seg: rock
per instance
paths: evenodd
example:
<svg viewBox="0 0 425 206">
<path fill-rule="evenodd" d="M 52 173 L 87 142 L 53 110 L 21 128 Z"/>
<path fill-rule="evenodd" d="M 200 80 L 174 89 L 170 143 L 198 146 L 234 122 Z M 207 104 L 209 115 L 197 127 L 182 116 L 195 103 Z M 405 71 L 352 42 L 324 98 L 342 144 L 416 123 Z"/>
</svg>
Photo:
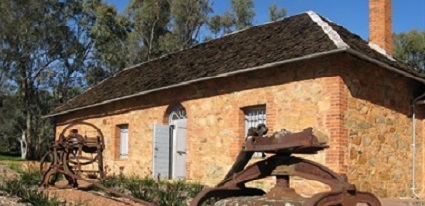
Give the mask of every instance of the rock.
<svg viewBox="0 0 425 206">
<path fill-rule="evenodd" d="M 372 157 L 369 161 L 369 165 L 374 166 L 377 164 L 377 159 L 374 157 Z"/>
<path fill-rule="evenodd" d="M 354 136 L 352 139 L 352 144 L 356 145 L 360 145 L 362 141 L 362 138 L 359 136 Z"/>
<path fill-rule="evenodd" d="M 364 165 L 368 160 L 368 159 L 365 154 L 361 154 L 359 159 L 358 162 L 359 164 Z"/>
<path fill-rule="evenodd" d="M 368 113 L 369 108 L 365 106 L 364 106 L 360 109 L 359 113 L 364 115 Z"/>
<path fill-rule="evenodd" d="M 1 191 L 0 192 L 0 205 L 9 206 L 29 206 L 32 204 L 26 203 L 22 203 L 20 198 L 16 197 L 13 197 L 6 194 L 5 192 Z"/>
<path fill-rule="evenodd" d="M 373 126 L 367 123 L 363 122 L 358 125 L 361 129 L 368 129 L 372 127 Z"/>
<path fill-rule="evenodd" d="M 351 148 L 350 153 L 350 159 L 355 160 L 357 159 L 358 153 L 354 148 Z"/>
<path fill-rule="evenodd" d="M 364 136 L 362 140 L 363 147 L 364 146 L 370 146 L 372 142 L 372 140 L 370 136 Z"/>
<path fill-rule="evenodd" d="M 382 143 L 386 142 L 385 141 L 385 136 L 381 134 L 378 135 L 378 140 Z"/>
<path fill-rule="evenodd" d="M 385 124 L 385 118 L 383 117 L 379 117 L 377 118 L 376 119 L 376 123 L 379 124 Z"/>
</svg>

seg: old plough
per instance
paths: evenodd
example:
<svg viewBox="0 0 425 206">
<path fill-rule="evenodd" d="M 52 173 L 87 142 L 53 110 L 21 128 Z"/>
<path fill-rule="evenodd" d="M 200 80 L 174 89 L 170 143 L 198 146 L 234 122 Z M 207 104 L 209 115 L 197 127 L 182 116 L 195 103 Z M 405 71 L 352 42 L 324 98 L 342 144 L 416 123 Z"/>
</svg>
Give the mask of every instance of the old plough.
<svg viewBox="0 0 425 206">
<path fill-rule="evenodd" d="M 197 195 L 191 203 L 191 206 L 199 206 L 210 199 L 221 200 L 222 205 L 262 205 L 325 206 L 354 206 L 362 203 L 371 206 L 381 206 L 379 200 L 371 193 L 358 191 L 354 185 L 349 183 L 345 175 L 338 174 L 321 164 L 298 157 L 292 156 L 292 154 L 315 154 L 319 151 L 323 150 L 329 146 L 318 141 L 317 137 L 313 136 L 311 127 L 298 133 L 292 133 L 285 130 L 277 132 L 270 136 L 264 136 L 267 132 L 267 127 L 263 124 L 256 128 L 252 128 L 236 161 L 226 176 L 216 187 L 206 189 Z M 329 185 L 330 191 L 318 193 L 308 198 L 302 196 L 296 193 L 294 189 L 290 188 L 290 177 L 297 176 L 305 179 L 317 181 Z M 245 187 L 245 184 L 251 181 L 266 178 L 264 177 L 274 176 L 276 180 L 276 184 L 267 194 L 261 189 Z M 273 155 L 263 160 L 245 167 L 254 152 L 259 152 L 268 153 Z"/>
<path fill-rule="evenodd" d="M 113 190 L 91 179 L 99 179 L 104 178 L 103 163 L 103 151 L 105 147 L 103 133 L 95 125 L 85 122 L 78 122 L 69 125 L 63 129 L 59 136 L 59 138 L 52 143 L 48 152 L 45 156 L 42 157 L 40 164 L 40 170 L 43 175 L 40 185 L 46 187 L 54 185 L 57 182 L 59 175 L 63 175 L 68 182 L 68 186 L 76 188 L 78 187 L 78 181 L 84 181 L 89 183 L 96 187 L 116 196 L 123 197 L 144 205 L 153 206 L 155 205 L 153 204 Z M 67 136 L 66 134 L 70 128 L 78 127 L 79 126 L 88 126 L 95 130 L 97 134 L 96 137 L 89 137 L 78 134 L 78 130 L 76 129 L 71 130 Z"/>
</svg>

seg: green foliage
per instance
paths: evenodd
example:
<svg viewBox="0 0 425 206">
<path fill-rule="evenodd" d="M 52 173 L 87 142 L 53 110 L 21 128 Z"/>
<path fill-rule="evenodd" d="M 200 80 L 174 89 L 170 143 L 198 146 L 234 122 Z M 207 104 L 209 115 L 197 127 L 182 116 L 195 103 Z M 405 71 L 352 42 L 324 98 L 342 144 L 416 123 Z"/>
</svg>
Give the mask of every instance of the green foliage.
<svg viewBox="0 0 425 206">
<path fill-rule="evenodd" d="M 185 49 L 197 43 L 201 26 L 208 20 L 208 14 L 212 11 L 208 0 L 175 0 L 171 1 L 165 0 L 132 0 L 129 5 L 126 12 L 128 17 L 132 23 L 131 30 L 127 43 L 129 50 L 129 60 L 133 63 L 137 63 L 154 58 L 179 50 Z"/>
<path fill-rule="evenodd" d="M 13 170 L 17 172 L 20 176 L 20 183 L 29 186 L 35 186 L 39 184 L 41 182 L 42 176 L 41 172 L 39 171 L 38 164 L 32 163 L 23 163 L 25 164 L 13 162 L 8 164 L 8 167 Z"/>
<path fill-rule="evenodd" d="M 286 9 L 282 8 L 280 10 L 276 4 L 275 4 L 269 7 L 269 19 L 270 21 L 274 21 L 284 18 L 286 15 L 287 14 Z"/>
<path fill-rule="evenodd" d="M 210 4 L 208 0 L 173 0 L 171 6 L 171 13 L 172 21 L 171 23 L 172 33 L 177 42 L 176 49 L 186 49 L 198 42 L 197 40 L 201 26 L 208 21 L 208 14 L 212 12 Z"/>
<path fill-rule="evenodd" d="M 137 179 L 138 178 L 133 178 L 126 184 L 126 188 L 130 193 L 133 197 L 150 202 L 156 201 L 155 200 L 155 191 L 157 191 L 160 184 L 154 180 L 149 178 Z"/>
<path fill-rule="evenodd" d="M 107 187 L 120 187 L 124 185 L 127 181 L 127 180 L 124 176 L 120 175 L 115 175 L 111 176 L 108 176 L 108 177 L 101 180 L 101 184 Z"/>
<path fill-rule="evenodd" d="M 190 183 L 186 183 L 185 188 L 185 189 L 187 192 L 187 196 L 191 198 L 193 198 L 199 193 L 203 190 L 205 189 L 205 185 L 200 184 L 199 182 L 193 182 L 195 183 L 188 182 Z"/>
<path fill-rule="evenodd" d="M 18 171 L 20 175 L 22 184 L 27 185 L 37 185 L 41 182 L 42 176 L 39 170 L 31 170 L 29 171 Z"/>
<path fill-rule="evenodd" d="M 420 72 L 425 72 L 425 31 L 411 30 L 411 31 L 394 35 L 394 57 Z"/>
<path fill-rule="evenodd" d="M 102 179 L 100 183 L 105 186 L 110 188 L 114 188 L 115 191 L 121 192 L 125 192 L 126 185 L 129 181 L 128 179 L 121 175 L 112 175 L 114 176 L 109 176 L 106 178 Z M 108 195 L 112 195 L 114 194 L 110 194 Z"/>
<path fill-rule="evenodd" d="M 126 12 L 128 17 L 131 21 L 131 32 L 129 36 L 127 44 L 129 48 L 129 61 L 133 64 L 161 56 L 162 52 L 159 46 L 159 38 L 169 32 L 168 31 L 167 26 L 170 20 L 170 1 L 166 0 L 132 0 L 127 8 Z"/>
<path fill-rule="evenodd" d="M 66 34 L 69 30 L 63 25 L 67 22 L 59 15 L 61 8 L 57 2 L 52 0 L 46 1 L 27 1 L 20 0 L 16 1 L 0 1 L 1 10 L 4 11 L 0 17 L 0 39 L 2 47 L 0 54 L 0 63 L 2 71 L 7 71 L 6 74 L 11 85 L 17 85 L 16 91 L 9 91 L 8 96 L 16 95 L 17 102 L 10 107 L 20 112 L 15 115 L 17 121 L 12 123 L 13 127 L 8 128 L 12 131 L 15 130 L 13 138 L 16 138 L 16 129 L 20 132 L 26 131 L 26 140 L 28 144 L 28 157 L 32 159 L 36 159 L 43 144 L 43 135 L 51 133 L 52 129 L 49 121 L 41 119 L 40 116 L 47 113 L 51 109 L 52 103 L 48 89 L 49 78 L 53 76 L 54 71 L 53 68 L 59 61 L 59 55 L 63 49 L 62 44 L 62 36 Z"/>
<path fill-rule="evenodd" d="M 184 186 L 182 182 L 181 181 L 177 181 L 177 182 L 170 183 L 166 183 L 163 189 L 159 189 L 157 192 L 157 197 L 159 205 L 160 206 L 180 206 L 185 205 L 184 202 L 183 192 Z"/>
<path fill-rule="evenodd" d="M 18 172 L 23 169 L 22 168 L 22 167 L 20 163 L 14 162 L 10 162 L 6 164 L 10 169 Z"/>
<path fill-rule="evenodd" d="M 231 0 L 231 9 L 227 10 L 223 15 L 215 15 L 210 18 L 208 22 L 208 26 L 210 30 L 216 37 L 221 35 L 230 33 L 236 30 L 240 30 L 252 26 L 252 22 L 255 15 L 254 4 L 252 0 Z"/>
<path fill-rule="evenodd" d="M 175 206 L 186 205 L 188 200 L 192 199 L 200 192 L 206 187 L 199 183 L 194 183 L 183 181 L 176 181 L 170 182 L 164 181 L 160 181 L 149 178 L 141 178 L 135 177 L 127 178 L 123 176 L 109 176 L 100 182 L 105 186 L 121 192 L 127 193 L 132 196 L 146 201 L 153 202 L 161 206 Z"/>
<path fill-rule="evenodd" d="M 254 4 L 252 0 L 231 0 L 231 4 L 234 17 L 235 18 L 236 30 L 240 30 L 250 26 L 252 26 L 252 22 L 255 15 L 254 6 Z"/>
<path fill-rule="evenodd" d="M 6 192 L 11 195 L 16 196 L 20 193 L 21 193 L 22 187 L 22 183 L 18 181 L 5 181 L 0 185 L 0 189 Z"/>
<path fill-rule="evenodd" d="M 3 182 L 0 186 L 0 189 L 7 192 L 8 194 L 13 196 L 17 196 L 20 198 L 25 202 L 31 203 L 32 205 L 49 206 L 59 206 L 60 202 L 55 198 L 50 198 L 45 194 L 41 191 L 40 191 L 36 188 L 30 188 L 25 184 L 20 181 L 12 180 L 14 181 L 7 181 Z"/>
<path fill-rule="evenodd" d="M 126 67 L 176 51 L 188 48 L 200 42 L 200 37 L 207 35 L 205 24 L 207 24 L 215 38 L 233 31 L 251 26 L 255 14 L 253 0 L 232 0 L 230 9 L 222 15 L 209 16 L 212 12 L 210 0 L 131 0 L 124 14 L 119 14 L 114 6 L 108 5 L 102 0 L 67 0 L 59 1 L 55 0 L 35 1 L 18 0 L 14 1 L 0 1 L 0 9 L 3 13 L 0 17 L 0 141 L 16 142 L 25 131 L 28 148 L 27 158 L 36 160 L 45 153 L 54 135 L 53 124 L 50 120 L 41 118 L 85 89 L 98 83 L 104 79 L 112 76 Z M 284 15 L 276 9 L 275 16 Z"/>
<path fill-rule="evenodd" d="M 0 95 L 0 140 L 5 143 L 9 143 L 5 146 L 9 147 L 13 142 L 17 145 L 17 139 L 22 131 L 20 130 L 23 126 L 23 118 L 21 113 L 16 103 L 19 102 L 17 96 L 12 94 L 10 95 Z"/>
<path fill-rule="evenodd" d="M 2 155 L 0 153 L 0 161 L 23 161 L 20 156 L 18 158 L 18 156 Z"/>
<path fill-rule="evenodd" d="M 107 5 L 100 0 L 91 0 L 79 1 L 71 0 L 59 1 L 55 0 L 37 1 L 29 1 L 19 0 L 15 1 L 0 1 L 0 8 L 2 12 L 0 19 L 0 113 L 0 138 L 11 138 L 15 140 L 25 131 L 28 148 L 27 159 L 37 159 L 44 153 L 54 134 L 52 123 L 49 119 L 42 119 L 41 116 L 48 114 L 52 109 L 78 94 L 82 92 L 84 87 L 95 84 L 107 77 L 111 76 L 127 66 L 125 48 L 130 21 L 123 16 L 118 14 L 115 7 Z"/>
<path fill-rule="evenodd" d="M 92 21 L 88 29 L 89 33 L 94 45 L 94 50 L 92 51 L 95 57 L 97 65 L 93 65 L 94 70 L 95 69 L 103 68 L 104 73 L 101 77 L 107 76 L 108 77 L 123 69 L 127 66 L 125 57 L 126 51 L 126 41 L 130 24 L 129 19 L 117 13 L 116 8 L 108 5 L 99 1 L 94 2 L 86 1 L 83 7 L 83 12 L 92 14 Z M 100 78 L 88 83 L 98 83 L 103 78 Z"/>
</svg>

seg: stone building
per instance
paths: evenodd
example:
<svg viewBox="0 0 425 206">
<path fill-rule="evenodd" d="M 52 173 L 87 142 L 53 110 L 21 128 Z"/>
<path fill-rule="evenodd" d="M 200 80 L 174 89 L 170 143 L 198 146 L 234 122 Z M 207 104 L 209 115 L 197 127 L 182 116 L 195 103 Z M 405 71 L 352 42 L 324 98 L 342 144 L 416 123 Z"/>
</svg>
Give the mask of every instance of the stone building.
<svg viewBox="0 0 425 206">
<path fill-rule="evenodd" d="M 330 148 L 311 157 L 338 172 L 347 174 L 349 181 L 356 184 L 359 189 L 373 192 L 380 197 L 398 197 L 411 196 L 413 192 L 424 195 L 423 110 L 419 104 L 414 111 L 412 106 L 421 99 L 425 81 L 424 75 L 391 58 L 392 47 L 389 0 L 370 0 L 370 43 L 313 12 L 308 12 L 230 34 L 163 57 L 127 68 L 93 87 L 54 110 L 49 116 L 55 118 L 58 132 L 72 121 L 87 121 L 99 127 L 106 136 L 105 167 L 108 173 L 122 172 L 127 175 L 154 176 L 160 174 L 162 178 L 196 180 L 212 185 L 220 181 L 232 164 L 244 140 L 246 127 L 265 121 L 272 132 L 285 128 L 292 131 L 298 131 L 311 126 L 320 140 L 328 143 Z M 299 190 L 307 193 L 316 187 L 305 187 L 305 181 L 297 181 L 295 185 L 304 184 Z M 81 129 L 80 133 L 87 134 L 94 132 Z"/>
</svg>

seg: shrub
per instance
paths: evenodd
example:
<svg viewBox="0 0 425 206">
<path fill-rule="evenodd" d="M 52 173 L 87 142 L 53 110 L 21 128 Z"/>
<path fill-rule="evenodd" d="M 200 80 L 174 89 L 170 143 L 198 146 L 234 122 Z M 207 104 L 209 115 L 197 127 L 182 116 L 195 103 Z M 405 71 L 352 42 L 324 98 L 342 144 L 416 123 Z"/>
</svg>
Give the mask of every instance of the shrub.
<svg viewBox="0 0 425 206">
<path fill-rule="evenodd" d="M 26 185 L 38 185 L 41 181 L 42 177 L 41 173 L 37 170 L 33 170 L 31 171 L 19 171 L 19 175 L 20 173 L 22 183 Z"/>
<path fill-rule="evenodd" d="M 186 186 L 185 190 L 187 193 L 187 197 L 189 198 L 193 198 L 199 193 L 203 190 L 205 189 L 205 185 L 203 185 L 198 182 L 193 182 L 195 183 L 187 183 Z"/>
<path fill-rule="evenodd" d="M 126 193 L 136 198 L 146 201 L 155 203 L 160 206 L 178 206 L 187 205 L 187 202 L 194 197 L 206 187 L 198 182 L 193 183 L 180 180 L 181 181 L 172 181 L 172 182 L 157 180 L 151 178 L 145 177 L 146 178 L 132 177 L 128 178 L 122 175 L 112 175 L 100 181 L 105 186 L 117 191 Z"/>
<path fill-rule="evenodd" d="M 146 201 L 151 202 L 155 201 L 155 191 L 159 189 L 158 188 L 160 183 L 159 183 L 152 179 L 147 178 L 139 179 L 135 178 L 131 178 L 127 183 L 125 187 L 130 193 L 133 197 Z"/>
<path fill-rule="evenodd" d="M 41 182 L 42 176 L 36 163 L 31 162 L 23 164 L 13 163 L 8 164 L 9 168 L 13 170 L 17 171 L 20 176 L 21 182 L 25 185 L 30 185 L 28 186 L 37 185 Z"/>
<path fill-rule="evenodd" d="M 0 186 L 0 189 L 13 196 L 17 196 L 18 194 L 22 193 L 23 187 L 21 182 L 19 181 L 15 181 L 9 180 L 11 181 L 7 181 L 3 182 Z"/>
<path fill-rule="evenodd" d="M 187 198 L 182 195 L 183 193 L 184 185 L 181 180 L 173 183 L 167 183 L 165 187 L 163 189 L 159 189 L 157 192 L 157 202 L 159 206 L 181 206 L 185 205 L 185 204 L 184 200 Z"/>
<path fill-rule="evenodd" d="M 6 181 L 1 184 L 0 187 L 1 190 L 5 191 L 10 195 L 19 197 L 25 202 L 31 203 L 32 205 L 47 206 L 59 206 L 60 202 L 55 198 L 53 198 L 49 199 L 49 197 L 41 191 L 40 191 L 35 187 L 31 188 L 29 187 L 21 181 L 20 180 L 16 181 L 12 181 Z"/>
<path fill-rule="evenodd" d="M 128 181 L 124 176 L 120 175 L 117 176 L 115 175 L 111 176 L 109 176 L 101 180 L 100 183 L 106 187 L 111 188 L 116 191 L 118 192 L 125 193 L 125 185 L 127 182 Z M 115 195 L 111 193 L 110 193 L 107 194 L 113 196 Z"/>
</svg>

